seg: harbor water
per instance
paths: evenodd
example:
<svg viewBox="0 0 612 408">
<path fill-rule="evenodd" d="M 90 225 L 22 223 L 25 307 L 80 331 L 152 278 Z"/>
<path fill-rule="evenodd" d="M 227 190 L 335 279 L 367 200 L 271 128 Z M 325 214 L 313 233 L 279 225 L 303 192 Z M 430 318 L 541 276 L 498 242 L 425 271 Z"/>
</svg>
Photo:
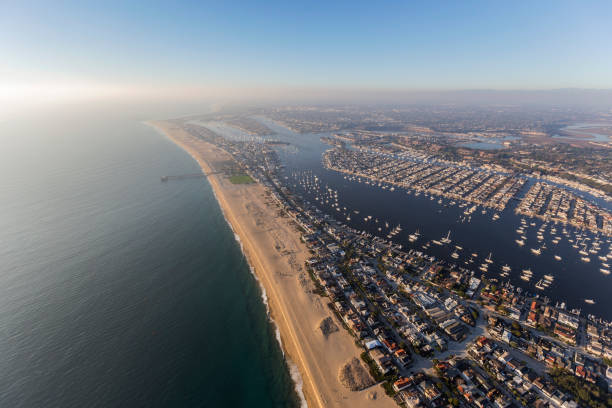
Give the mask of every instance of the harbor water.
<svg viewBox="0 0 612 408">
<path fill-rule="evenodd" d="M 591 254 L 591 262 L 583 262 L 579 253 L 581 246 L 574 248 L 568 239 L 575 241 L 577 234 L 595 241 L 595 234 L 577 231 L 567 225 L 567 236 L 562 233 L 563 224 L 548 223 L 541 241 L 536 238 L 543 221 L 520 216 L 513 213 L 518 201 L 512 200 L 503 212 L 488 210 L 483 214 L 481 206 L 468 217 L 463 212 L 473 206 L 460 207 L 461 200 L 451 204 L 452 200 L 422 193 L 418 195 L 401 188 L 393 189 L 357 181 L 340 173 L 325 168 L 322 163 L 322 155 L 330 146 L 321 141 L 320 137 L 331 137 L 330 133 L 300 135 L 266 118 L 256 117 L 276 133 L 269 137 L 291 143 L 277 148 L 283 167 L 281 179 L 288 187 L 338 220 L 352 227 L 384 238 L 398 226 L 402 229 L 390 238 L 406 250 L 413 249 L 475 272 L 475 276 L 494 280 L 502 284 L 507 282 L 543 299 L 548 298 L 552 304 L 565 302 L 567 309 L 581 309 L 582 313 L 612 321 L 612 298 L 608 295 L 612 282 L 612 275 L 603 274 L 600 270 L 607 261 L 600 261 L 599 256 L 608 254 L 609 244 L 604 236 L 601 250 L 597 255 Z M 214 131 L 235 138 L 249 138 L 246 134 L 238 135 L 238 131 L 217 126 Z M 521 227 L 521 218 L 525 218 L 525 246 L 519 246 L 515 241 L 521 236 L 515 231 Z M 534 287 L 545 275 L 553 276 L 554 281 L 544 289 Z M 450 233 L 451 243 L 444 245 L 432 244 Z M 483 273 L 479 268 L 489 256 L 492 261 L 487 272 Z M 527 282 L 521 279 L 523 269 L 532 271 L 533 277 Z M 418 230 L 420 235 L 417 241 L 411 243 L 408 236 Z M 534 181 L 529 179 L 518 196 L 523 195 Z M 534 255 L 530 249 L 546 246 L 540 255 Z M 609 209 L 609 204 L 592 197 L 593 201 Z M 504 265 L 511 269 L 508 274 L 502 274 Z M 553 243 L 554 236 L 561 236 L 559 242 Z M 457 258 L 451 257 L 455 251 Z M 427 249 L 422 247 L 429 242 Z"/>
</svg>

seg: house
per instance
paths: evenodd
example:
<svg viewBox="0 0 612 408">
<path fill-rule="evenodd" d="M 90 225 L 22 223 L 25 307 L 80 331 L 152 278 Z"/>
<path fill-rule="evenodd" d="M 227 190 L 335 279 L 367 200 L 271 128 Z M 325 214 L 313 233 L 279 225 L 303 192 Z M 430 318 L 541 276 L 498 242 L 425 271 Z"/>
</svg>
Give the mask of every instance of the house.
<svg viewBox="0 0 612 408">
<path fill-rule="evenodd" d="M 424 395 L 429 401 L 433 401 L 441 397 L 441 393 L 440 392 L 434 385 L 431 381 L 427 380 L 421 382 L 418 386 L 421 391 Z"/>
<path fill-rule="evenodd" d="M 422 406 L 420 397 L 418 393 L 414 391 L 401 391 L 400 393 L 400 397 L 401 399 L 405 404 L 407 408 L 415 408 L 420 407 Z"/>
<path fill-rule="evenodd" d="M 374 349 L 369 351 L 370 357 L 372 358 L 376 365 L 383 374 L 387 374 L 393 369 L 393 365 L 391 360 L 389 356 L 385 355 L 378 347 Z"/>
<path fill-rule="evenodd" d="M 401 391 L 410 387 L 414 384 L 413 378 L 411 377 L 401 377 L 401 378 L 394 382 L 393 385 L 393 389 L 397 392 Z"/>
</svg>

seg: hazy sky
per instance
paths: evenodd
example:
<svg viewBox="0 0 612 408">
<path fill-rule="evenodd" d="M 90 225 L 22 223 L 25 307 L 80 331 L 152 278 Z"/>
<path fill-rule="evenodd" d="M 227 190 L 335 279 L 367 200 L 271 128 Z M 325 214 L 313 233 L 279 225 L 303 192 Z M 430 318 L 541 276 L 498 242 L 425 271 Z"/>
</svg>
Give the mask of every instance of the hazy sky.
<svg viewBox="0 0 612 408">
<path fill-rule="evenodd" d="M 294 1 L 166 1 L 52 1 L 0 0 L 0 85 L 4 90 L 4 97 L 42 93 L 60 97 L 62 93 L 114 93 L 127 88 L 170 87 L 232 88 L 249 87 L 308 87 L 432 89 L 540 89 L 574 87 L 589 88 L 612 88 L 612 1 L 606 1 L 401 1 L 300 2 Z"/>
</svg>

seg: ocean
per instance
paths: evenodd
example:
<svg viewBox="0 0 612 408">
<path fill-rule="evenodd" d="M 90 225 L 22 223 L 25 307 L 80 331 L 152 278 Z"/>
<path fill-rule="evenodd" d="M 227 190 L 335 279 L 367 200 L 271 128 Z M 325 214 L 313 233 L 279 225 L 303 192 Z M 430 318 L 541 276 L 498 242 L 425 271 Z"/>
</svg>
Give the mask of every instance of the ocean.
<svg viewBox="0 0 612 408">
<path fill-rule="evenodd" d="M 0 198 L 0 407 L 98 407 L 123 406 L 170 407 L 299 407 L 300 401 L 261 291 L 205 179 L 160 181 L 160 176 L 198 172 L 199 168 L 190 156 L 154 130 L 137 121 L 105 114 L 42 116 L 0 123 L 2 184 Z"/>
</svg>

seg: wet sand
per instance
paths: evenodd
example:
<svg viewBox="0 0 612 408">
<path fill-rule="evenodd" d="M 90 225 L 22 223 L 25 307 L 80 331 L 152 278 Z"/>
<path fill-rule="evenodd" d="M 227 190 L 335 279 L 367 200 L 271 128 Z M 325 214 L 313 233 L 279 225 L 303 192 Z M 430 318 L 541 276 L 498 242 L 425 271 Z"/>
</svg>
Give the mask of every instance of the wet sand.
<svg viewBox="0 0 612 408">
<path fill-rule="evenodd" d="M 296 365 L 303 383 L 302 390 L 309 407 L 364 407 L 368 406 L 395 407 L 395 403 L 387 396 L 379 384 L 362 391 L 350 391 L 341 384 L 338 375 L 341 368 L 346 362 L 359 355 L 362 350 L 355 345 L 352 337 L 342 329 L 325 336 L 319 327 L 322 320 L 330 316 L 340 328 L 341 324 L 326 306 L 326 299 L 312 293 L 313 285 L 303 266 L 309 255 L 307 248 L 300 240 L 300 234 L 287 218 L 280 216 L 277 209 L 268 197 L 265 188 L 259 184 L 232 184 L 223 174 L 210 174 L 208 179 L 226 219 L 239 238 L 245 255 L 257 278 L 267 294 L 271 315 L 280 332 L 283 348 L 290 362 Z M 157 121 L 149 123 L 190 154 L 207 174 L 220 170 L 223 164 L 232 159 L 229 154 L 213 145 L 192 136 L 176 125 L 168 122 Z"/>
</svg>

